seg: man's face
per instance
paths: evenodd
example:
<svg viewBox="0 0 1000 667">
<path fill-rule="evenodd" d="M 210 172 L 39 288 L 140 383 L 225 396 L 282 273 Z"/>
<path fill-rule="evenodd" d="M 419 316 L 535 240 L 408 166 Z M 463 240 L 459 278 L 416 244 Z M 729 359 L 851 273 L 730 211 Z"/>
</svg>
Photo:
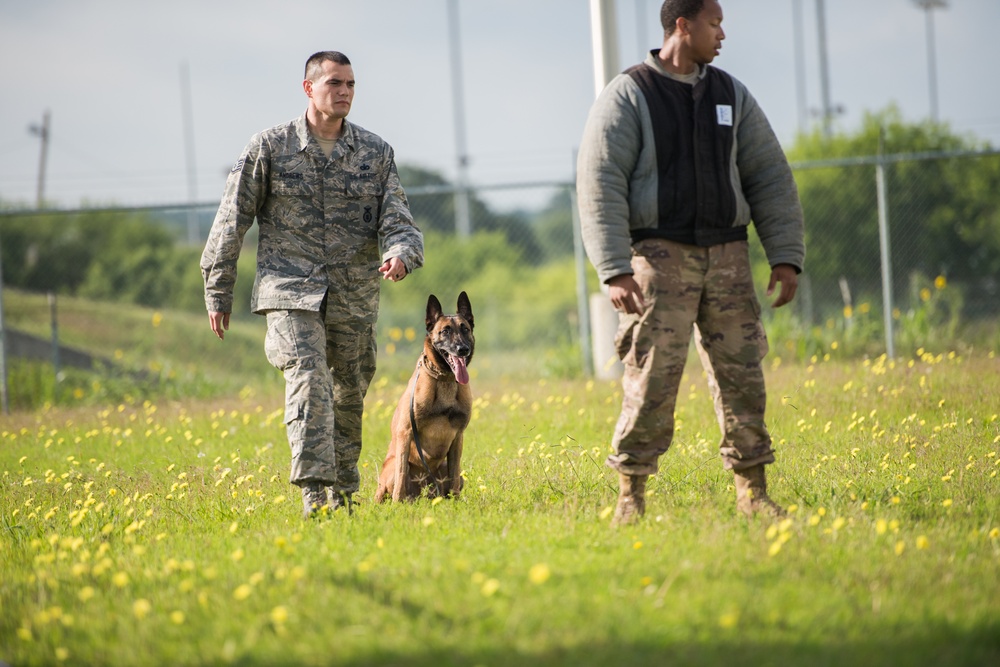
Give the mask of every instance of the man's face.
<svg viewBox="0 0 1000 667">
<path fill-rule="evenodd" d="M 320 70 L 309 79 L 303 81 L 303 87 L 315 110 L 328 118 L 341 119 L 347 116 L 352 105 L 355 89 L 355 81 L 352 67 L 348 65 L 342 65 L 327 59 L 321 63 Z"/>
<path fill-rule="evenodd" d="M 693 20 L 687 22 L 689 41 L 692 57 L 698 64 L 710 64 L 718 54 L 725 36 L 722 26 L 723 14 L 721 6 L 717 0 L 705 0 L 702 10 Z"/>
</svg>

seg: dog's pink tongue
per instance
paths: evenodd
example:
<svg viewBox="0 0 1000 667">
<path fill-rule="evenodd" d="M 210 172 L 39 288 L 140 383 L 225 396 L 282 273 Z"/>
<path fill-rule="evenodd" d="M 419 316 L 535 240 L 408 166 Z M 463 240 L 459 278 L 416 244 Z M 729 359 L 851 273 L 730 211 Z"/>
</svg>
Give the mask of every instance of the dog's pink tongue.
<svg viewBox="0 0 1000 667">
<path fill-rule="evenodd" d="M 469 375 L 467 369 L 466 358 L 454 355 L 450 355 L 450 359 L 453 372 L 458 383 L 463 384 L 468 384 L 469 380 Z"/>
</svg>

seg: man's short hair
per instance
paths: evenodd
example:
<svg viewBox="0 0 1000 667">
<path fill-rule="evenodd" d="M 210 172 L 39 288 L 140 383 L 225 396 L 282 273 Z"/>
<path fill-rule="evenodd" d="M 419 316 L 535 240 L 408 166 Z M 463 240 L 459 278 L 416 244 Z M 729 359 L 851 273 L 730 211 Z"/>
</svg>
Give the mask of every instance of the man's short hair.
<svg viewBox="0 0 1000 667">
<path fill-rule="evenodd" d="M 702 10 L 704 6 L 704 0 L 665 0 L 661 6 L 660 17 L 665 35 L 671 35 L 675 31 L 677 19 L 682 17 L 688 20 L 693 20 Z"/>
<path fill-rule="evenodd" d="M 311 79 L 310 72 L 318 69 L 326 61 L 331 61 L 341 65 L 349 66 L 351 63 L 348 57 L 343 53 L 336 51 L 321 51 L 313 54 L 307 59 L 304 70 L 304 79 Z"/>
</svg>

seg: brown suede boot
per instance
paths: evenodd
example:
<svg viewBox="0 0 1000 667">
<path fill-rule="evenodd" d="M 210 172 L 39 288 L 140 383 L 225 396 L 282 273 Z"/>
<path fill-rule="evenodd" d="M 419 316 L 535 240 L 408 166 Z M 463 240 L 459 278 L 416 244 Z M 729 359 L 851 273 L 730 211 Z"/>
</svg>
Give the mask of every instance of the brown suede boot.
<svg viewBox="0 0 1000 667">
<path fill-rule="evenodd" d="M 645 489 L 648 475 L 628 475 L 620 472 L 620 486 L 618 500 L 612 524 L 616 526 L 633 524 L 645 514 Z"/>
<path fill-rule="evenodd" d="M 764 465 L 758 465 L 746 469 L 733 471 L 737 495 L 737 509 L 750 519 L 756 514 L 762 513 L 773 518 L 782 518 L 787 515 L 784 509 L 770 499 L 767 493 L 767 489 Z"/>
</svg>

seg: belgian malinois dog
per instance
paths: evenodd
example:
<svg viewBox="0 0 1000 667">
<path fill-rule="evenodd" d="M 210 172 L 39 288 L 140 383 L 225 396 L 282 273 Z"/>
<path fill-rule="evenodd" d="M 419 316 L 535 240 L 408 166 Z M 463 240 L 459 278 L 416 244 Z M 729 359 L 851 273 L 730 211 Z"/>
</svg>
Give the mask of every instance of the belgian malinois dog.
<svg viewBox="0 0 1000 667">
<path fill-rule="evenodd" d="M 457 315 L 444 315 L 437 296 L 429 295 L 426 311 L 426 335 L 422 352 L 404 395 L 400 398 L 391 423 L 391 441 L 381 471 L 375 502 L 382 502 L 389 494 L 393 501 L 417 499 L 426 489 L 430 497 L 458 496 L 462 487 L 461 464 L 464 432 L 471 418 L 472 398 L 467 367 L 472 358 L 475 346 L 473 313 L 469 298 L 464 291 L 458 296 Z"/>
</svg>

